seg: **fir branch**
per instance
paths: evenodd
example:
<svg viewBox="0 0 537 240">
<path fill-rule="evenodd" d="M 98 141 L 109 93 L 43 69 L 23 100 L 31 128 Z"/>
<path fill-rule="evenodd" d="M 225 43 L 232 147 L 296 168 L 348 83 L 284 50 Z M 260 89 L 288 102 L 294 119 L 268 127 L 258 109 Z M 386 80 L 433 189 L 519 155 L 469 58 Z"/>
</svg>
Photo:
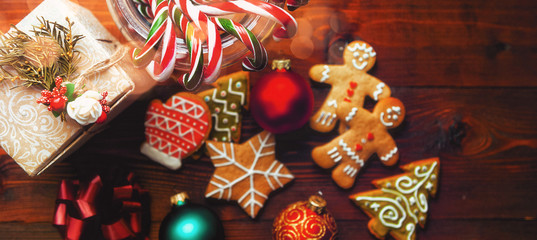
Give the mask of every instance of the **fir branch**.
<svg viewBox="0 0 537 240">
<path fill-rule="evenodd" d="M 76 72 L 79 59 L 79 53 L 75 47 L 79 40 L 83 39 L 83 35 L 72 35 L 72 29 L 73 23 L 66 17 L 67 27 L 57 23 L 49 21 L 42 17 L 38 18 L 39 26 L 33 26 L 32 33 L 35 34 L 33 38 L 13 26 L 13 32 L 0 35 L 0 80 L 22 81 L 22 86 L 31 87 L 29 86 L 38 85 L 50 91 L 55 87 L 55 78 L 59 76 L 69 81 L 71 76 Z M 59 55 L 57 59 L 53 56 L 43 56 L 48 45 L 43 45 L 53 40 L 55 46 L 57 45 Z M 54 61 L 50 64 L 43 64 L 48 62 L 51 57 Z"/>
</svg>

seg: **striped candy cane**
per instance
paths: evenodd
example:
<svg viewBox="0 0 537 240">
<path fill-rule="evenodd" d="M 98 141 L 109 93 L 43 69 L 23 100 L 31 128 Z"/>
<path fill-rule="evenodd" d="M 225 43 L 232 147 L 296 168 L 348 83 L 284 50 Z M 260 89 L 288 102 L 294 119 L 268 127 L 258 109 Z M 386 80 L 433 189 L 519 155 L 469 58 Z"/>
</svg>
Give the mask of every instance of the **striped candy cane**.
<svg viewBox="0 0 537 240">
<path fill-rule="evenodd" d="M 141 15 L 147 18 L 153 18 L 154 16 L 150 6 L 150 3 L 146 0 L 132 0 L 134 4 L 135 4 L 138 11 Z"/>
<path fill-rule="evenodd" d="M 265 68 L 267 64 L 267 52 L 261 42 L 256 38 L 254 34 L 243 26 L 236 22 L 229 19 L 214 17 L 216 18 L 210 18 L 220 29 L 225 31 L 240 40 L 253 54 L 254 58 L 247 58 L 243 60 L 242 65 L 244 70 L 249 71 L 259 71 Z"/>
<path fill-rule="evenodd" d="M 221 68 L 223 54 L 223 50 L 219 32 L 215 24 L 211 21 L 210 21 L 206 15 L 199 11 L 198 6 L 194 6 L 190 0 L 175 0 L 175 3 L 180 10 L 185 16 L 189 20 L 205 34 L 207 43 L 208 51 L 208 63 L 204 70 L 204 75 L 203 73 L 205 83 L 210 83 L 214 82 L 218 78 Z"/>
<path fill-rule="evenodd" d="M 222 2 L 206 5 L 201 5 L 195 6 L 202 12 L 210 16 L 219 16 L 237 13 L 253 13 L 270 19 L 282 25 L 282 27 L 274 31 L 273 35 L 276 40 L 283 38 L 289 38 L 294 36 L 297 31 L 297 22 L 291 15 L 281 8 L 269 3 L 264 2 L 257 0 L 235 0 L 227 2 Z"/>
<path fill-rule="evenodd" d="M 168 19 L 168 9 L 167 5 L 166 0 L 156 0 L 156 7 L 153 11 L 156 16 L 151 26 L 148 36 L 144 45 L 142 49 L 134 48 L 131 55 L 135 66 L 142 67 L 147 66 L 152 60 L 154 56 L 155 51 L 158 47 L 159 43 L 165 32 Z"/>
<path fill-rule="evenodd" d="M 186 45 L 189 53 L 190 61 L 190 72 L 182 75 L 182 82 L 179 82 L 188 90 L 193 90 L 198 87 L 203 80 L 203 70 L 204 72 L 203 63 L 203 51 L 202 47 L 203 41 L 203 35 L 200 30 L 190 22 L 188 20 L 173 1 L 169 1 L 168 4 L 170 12 L 170 16 L 175 26 L 178 26 L 181 31 L 183 32 Z"/>
<path fill-rule="evenodd" d="M 162 50 L 160 62 L 152 61 L 150 63 L 146 68 L 148 72 L 152 78 L 158 81 L 165 81 L 170 77 L 174 70 L 176 59 L 177 50 L 176 49 L 176 36 L 174 26 L 172 22 L 169 19 L 166 23 L 165 33 L 164 33 Z"/>
</svg>

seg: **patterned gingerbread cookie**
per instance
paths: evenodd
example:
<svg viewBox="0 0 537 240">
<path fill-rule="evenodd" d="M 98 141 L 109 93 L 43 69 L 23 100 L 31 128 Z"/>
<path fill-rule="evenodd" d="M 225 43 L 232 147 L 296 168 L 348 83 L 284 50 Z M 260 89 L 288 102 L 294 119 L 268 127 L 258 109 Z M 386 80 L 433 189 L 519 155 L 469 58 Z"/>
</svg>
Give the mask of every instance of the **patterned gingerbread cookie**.
<svg viewBox="0 0 537 240">
<path fill-rule="evenodd" d="M 336 112 L 338 106 L 345 102 L 351 103 L 353 106 L 362 107 L 366 94 L 376 101 L 391 96 L 391 89 L 384 83 L 378 79 L 368 74 L 367 71 L 373 67 L 376 59 L 376 53 L 368 43 L 361 41 L 353 41 L 346 48 L 343 55 L 344 61 L 344 65 L 316 65 L 311 68 L 309 72 L 310 78 L 315 81 L 330 84 L 332 87 L 321 108 L 314 114 L 310 120 L 310 125 L 312 129 L 321 132 L 329 132 L 334 128 L 338 120 Z"/>
<path fill-rule="evenodd" d="M 389 232 L 396 240 L 412 240 L 416 238 L 415 231 L 418 224 L 423 228 L 425 224 L 429 207 L 428 202 L 429 195 L 434 197 L 437 191 L 438 183 L 440 162 L 438 158 L 432 158 L 411 163 L 401 167 L 406 173 L 386 178 L 373 181 L 373 184 L 379 189 L 355 194 L 350 196 L 350 199 L 368 215 L 371 219 L 368 225 L 370 232 L 378 238 L 383 240 Z"/>
<path fill-rule="evenodd" d="M 241 115 L 242 108 L 248 109 L 249 105 L 249 73 L 247 72 L 241 71 L 221 77 L 212 85 L 216 87 L 197 94 L 202 97 L 207 104 L 210 110 L 214 125 L 208 139 L 219 141 L 229 142 L 230 141 L 239 142 L 240 138 L 242 114 Z"/>
<path fill-rule="evenodd" d="M 199 149 L 207 137 L 211 129 L 211 118 L 209 109 L 201 97 L 185 92 L 181 92 L 171 97 L 164 105 L 160 100 L 152 100 L 146 114 L 145 127 L 146 142 L 141 145 L 141 152 L 153 160 L 169 168 L 174 170 L 181 167 L 181 160 L 187 157 Z"/>
<path fill-rule="evenodd" d="M 357 174 L 372 154 L 376 153 L 384 165 L 394 165 L 398 159 L 399 155 L 395 142 L 387 130 L 398 126 L 402 123 L 405 113 L 405 109 L 401 101 L 395 98 L 389 97 L 380 100 L 376 105 L 372 113 L 367 110 L 359 107 L 355 107 L 349 103 L 343 103 L 338 109 L 337 113 L 350 128 L 345 132 L 328 143 L 313 149 L 312 154 L 313 160 L 320 166 L 327 169 L 333 167 L 339 163 L 332 172 L 332 177 L 338 186 L 347 189 L 353 186 Z"/>
<path fill-rule="evenodd" d="M 206 146 L 212 161 L 216 169 L 206 190 L 206 197 L 238 201 L 240 205 L 248 214 L 251 218 L 255 218 L 271 192 L 282 187 L 294 178 L 285 165 L 275 159 L 275 141 L 274 137 L 271 133 L 264 131 L 241 144 L 237 144 L 224 142 L 207 141 Z"/>
</svg>

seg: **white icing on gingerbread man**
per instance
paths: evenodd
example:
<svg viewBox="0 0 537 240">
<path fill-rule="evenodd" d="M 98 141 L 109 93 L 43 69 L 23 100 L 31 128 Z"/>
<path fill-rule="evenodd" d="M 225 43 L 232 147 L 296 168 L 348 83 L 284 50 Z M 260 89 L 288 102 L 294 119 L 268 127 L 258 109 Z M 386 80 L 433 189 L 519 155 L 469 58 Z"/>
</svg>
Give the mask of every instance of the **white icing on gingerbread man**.
<svg viewBox="0 0 537 240">
<path fill-rule="evenodd" d="M 405 109 L 401 101 L 395 98 L 389 97 L 380 100 L 377 104 L 372 112 L 362 108 L 353 107 L 352 103 L 341 103 L 336 113 L 339 119 L 343 119 L 350 128 L 345 132 L 328 143 L 313 149 L 312 156 L 313 160 L 320 166 L 324 168 L 330 168 L 335 167 L 332 172 L 332 177 L 339 186 L 346 189 L 352 187 L 355 181 L 356 176 L 365 163 L 372 155 L 376 153 L 383 164 L 388 166 L 396 163 L 399 157 L 399 152 L 393 139 L 387 130 L 399 126 L 404 119 Z"/>
<path fill-rule="evenodd" d="M 315 130 L 322 132 L 329 132 L 334 128 L 337 122 L 338 118 L 335 114 L 340 104 L 344 102 L 350 103 L 355 107 L 362 108 L 364 100 L 366 95 L 377 101 L 390 96 L 391 92 L 388 86 L 383 82 L 367 73 L 374 65 L 376 58 L 376 53 L 368 43 L 361 41 L 354 41 L 347 46 L 344 52 L 343 58 L 345 63 L 342 65 L 316 65 L 311 68 L 309 74 L 312 80 L 329 84 L 333 86 L 322 106 L 312 117 L 310 121 L 310 126 Z M 340 116 L 338 120 L 342 120 Z"/>
</svg>

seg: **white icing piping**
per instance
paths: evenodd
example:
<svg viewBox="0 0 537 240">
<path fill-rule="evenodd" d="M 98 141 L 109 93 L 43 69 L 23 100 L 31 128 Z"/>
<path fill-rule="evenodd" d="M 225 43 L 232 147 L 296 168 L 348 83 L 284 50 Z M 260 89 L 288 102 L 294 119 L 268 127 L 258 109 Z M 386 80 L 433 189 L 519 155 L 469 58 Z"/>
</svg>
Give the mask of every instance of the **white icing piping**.
<svg viewBox="0 0 537 240">
<path fill-rule="evenodd" d="M 383 225 L 392 228 L 397 229 L 401 227 L 406 218 L 406 212 L 402 205 L 398 202 L 393 199 L 388 198 L 384 197 L 376 197 L 360 196 L 355 199 L 357 201 L 369 201 L 373 202 L 377 201 L 390 203 L 393 205 L 386 205 L 382 208 L 380 213 L 378 215 L 380 220 Z M 395 222 L 393 223 L 386 222 L 385 217 L 391 214 L 385 214 L 386 211 L 394 212 L 389 219 Z M 398 215 L 399 211 L 401 214 L 400 218 Z M 378 206 L 375 210 L 378 211 Z M 398 219 L 400 221 L 394 221 Z"/>
<path fill-rule="evenodd" d="M 328 126 L 331 125 L 334 120 L 337 116 L 335 113 L 325 112 L 323 110 L 319 116 L 316 121 L 318 124 L 319 122 L 323 125 L 324 125 Z"/>
<path fill-rule="evenodd" d="M 330 69 L 328 65 L 325 65 L 323 66 L 325 70 L 322 72 L 322 76 L 320 80 L 322 82 L 324 82 L 329 79 L 329 77 Z"/>
<path fill-rule="evenodd" d="M 349 147 L 348 146 L 343 140 L 342 138 L 339 142 L 339 146 L 341 146 L 344 152 L 346 152 L 348 156 L 358 164 L 361 166 L 363 166 L 364 165 L 364 161 L 360 159 L 358 155 L 357 156 L 353 150 Z"/>
<path fill-rule="evenodd" d="M 330 151 L 327 152 L 327 153 L 333 161 L 337 163 L 338 162 L 342 159 L 342 157 L 338 151 L 337 152 L 337 147 L 332 148 Z"/>
<path fill-rule="evenodd" d="M 363 42 L 361 46 L 359 43 L 357 43 L 353 46 L 350 46 L 350 45 L 346 48 L 349 48 L 347 49 L 353 52 L 357 50 L 361 50 L 367 53 L 372 57 L 376 56 L 376 52 L 374 52 L 372 47 L 367 48 L 367 45 L 364 43 Z"/>
<path fill-rule="evenodd" d="M 337 108 L 338 104 L 337 106 L 337 101 L 335 100 L 329 100 L 328 102 L 327 100 L 327 105 L 328 107 L 332 107 Z"/>
<path fill-rule="evenodd" d="M 383 88 L 385 87 L 385 83 L 381 82 L 382 83 L 379 83 L 376 87 L 377 90 L 373 93 L 374 100 L 378 101 L 378 96 L 383 93 Z"/>
<path fill-rule="evenodd" d="M 352 108 L 348 115 L 345 118 L 346 121 L 348 122 L 352 120 L 356 114 L 356 113 L 358 109 L 359 108 L 353 107 L 355 108 Z"/>
<path fill-rule="evenodd" d="M 393 122 L 385 122 L 384 119 L 384 113 L 383 111 L 380 115 L 380 120 L 383 125 L 387 127 L 390 127 L 394 125 Z"/>
<path fill-rule="evenodd" d="M 360 65 L 358 65 L 356 59 L 352 59 L 352 63 L 355 68 L 359 70 L 363 70 L 368 64 L 368 62 L 362 62 L 362 64 Z"/>
<path fill-rule="evenodd" d="M 343 172 L 345 172 L 348 176 L 352 178 L 353 177 L 355 176 L 358 171 L 357 169 L 349 165 L 348 165 L 344 168 Z"/>
<path fill-rule="evenodd" d="M 396 146 L 394 149 L 393 149 L 388 153 L 384 156 L 382 156 L 379 158 L 383 161 L 387 161 L 393 157 L 394 155 L 395 154 L 396 154 L 398 150 Z"/>
<path fill-rule="evenodd" d="M 254 186 L 253 178 L 255 174 L 259 174 L 264 175 L 272 190 L 274 186 L 270 181 L 270 177 L 276 180 L 279 185 L 282 186 L 281 182 L 279 182 L 279 177 L 292 179 L 294 175 L 288 174 L 281 174 L 280 171 L 283 167 L 283 164 L 278 162 L 280 164 L 275 172 L 266 172 L 274 168 L 275 164 L 274 162 L 268 170 L 263 171 L 254 169 L 259 159 L 260 158 L 274 154 L 273 150 L 262 152 L 267 147 L 271 147 L 276 144 L 273 142 L 268 144 L 271 134 L 269 133 L 262 139 L 260 133 L 257 137 L 259 142 L 259 148 L 257 149 L 253 145 L 252 141 L 248 141 L 254 153 L 254 159 L 252 165 L 248 169 L 236 161 L 234 153 L 235 152 L 233 143 L 230 143 L 231 157 L 227 155 L 227 149 L 224 143 L 222 143 L 222 150 L 214 146 L 211 142 L 207 142 L 207 146 L 213 150 L 216 154 L 210 157 L 213 160 L 223 159 L 228 162 L 218 164 L 214 164 L 215 167 L 233 165 L 245 172 L 245 174 L 236 179 L 231 182 L 224 178 L 214 174 L 215 178 L 223 182 L 223 184 L 213 181 L 209 183 L 217 187 L 214 191 L 207 193 L 205 197 L 210 197 L 218 193 L 218 199 L 222 199 L 224 191 L 228 191 L 227 201 L 231 199 L 232 186 L 247 178 L 249 178 L 250 185 L 249 190 L 244 193 L 237 201 L 246 211 L 249 206 L 250 208 L 249 216 L 254 217 L 255 207 L 256 206 L 262 207 L 263 205 L 258 201 L 256 201 L 254 196 L 260 196 L 265 199 L 268 197 L 255 189 Z M 243 204 L 243 200 L 248 197 L 251 198 Z"/>
</svg>

